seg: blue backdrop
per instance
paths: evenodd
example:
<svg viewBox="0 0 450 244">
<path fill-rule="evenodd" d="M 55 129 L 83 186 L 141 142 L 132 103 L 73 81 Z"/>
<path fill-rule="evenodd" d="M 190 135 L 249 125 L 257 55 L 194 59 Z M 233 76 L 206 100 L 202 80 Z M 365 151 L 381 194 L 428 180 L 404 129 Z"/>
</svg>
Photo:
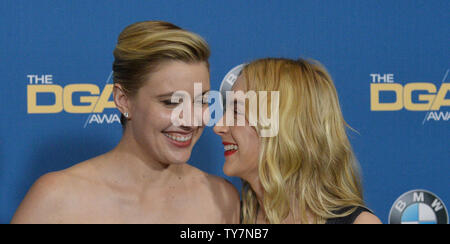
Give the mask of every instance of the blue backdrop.
<svg viewBox="0 0 450 244">
<path fill-rule="evenodd" d="M 223 77 L 235 65 L 262 57 L 315 58 L 327 67 L 335 81 L 346 121 L 360 133 L 350 133 L 350 139 L 361 165 L 367 204 L 383 222 L 387 223 L 390 207 L 400 195 L 412 189 L 426 189 L 436 194 L 446 203 L 450 203 L 449 172 L 449 94 L 444 91 L 448 83 L 450 0 L 415 0 L 377 1 L 342 0 L 316 1 L 155 1 L 104 0 L 46 1 L 3 0 L 0 4 L 0 61 L 1 80 L 0 97 L 0 223 L 8 223 L 29 188 L 38 177 L 48 172 L 63 169 L 112 149 L 121 138 L 121 127 L 115 118 L 117 109 L 107 108 L 100 112 L 86 113 L 68 113 L 67 106 L 54 113 L 35 113 L 27 107 L 29 102 L 44 105 L 63 104 L 62 93 L 40 93 L 34 101 L 29 93 L 31 85 L 53 85 L 55 92 L 71 84 L 87 84 L 104 92 L 105 85 L 109 83 L 113 58 L 112 52 L 118 35 L 125 26 L 142 20 L 165 20 L 200 34 L 209 42 L 212 51 L 211 62 L 211 88 L 218 90 Z M 212 128 L 207 128 L 194 149 L 190 163 L 210 173 L 225 177 L 222 170 L 224 160 L 221 139 L 213 133 Z M 394 85 L 400 92 L 386 91 L 381 93 L 377 102 L 396 104 L 396 111 L 372 110 L 371 103 L 375 98 L 370 85 Z M 85 105 L 79 101 L 82 96 L 94 96 L 87 92 L 76 92 L 72 98 L 73 105 Z M 427 83 L 408 93 L 405 86 L 418 82 Z M 427 108 L 415 111 L 417 105 L 428 104 L 423 95 L 433 95 Z M 227 178 L 240 188 L 240 180 Z M 439 91 L 445 95 L 442 99 L 435 96 Z M 429 109 L 434 104 L 441 105 L 436 109 Z M 409 101 L 404 94 L 411 94 Z"/>
</svg>

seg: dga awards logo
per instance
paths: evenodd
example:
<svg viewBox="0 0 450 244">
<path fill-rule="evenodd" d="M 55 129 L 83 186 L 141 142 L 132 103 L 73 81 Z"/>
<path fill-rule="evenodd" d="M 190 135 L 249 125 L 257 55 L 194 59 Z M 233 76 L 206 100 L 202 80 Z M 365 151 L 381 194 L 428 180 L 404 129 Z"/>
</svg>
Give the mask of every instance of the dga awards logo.
<svg viewBox="0 0 450 244">
<path fill-rule="evenodd" d="M 399 197 L 392 206 L 389 216 L 389 224 L 448 224 L 448 212 L 443 202 L 434 194 L 425 190 L 414 190 L 406 193 Z"/>
<path fill-rule="evenodd" d="M 63 111 L 69 114 L 84 114 L 88 115 L 86 120 L 82 122 L 85 128 L 91 124 L 107 124 L 120 123 L 120 119 L 118 114 L 108 109 L 116 108 L 114 102 L 110 100 L 113 89 L 113 85 L 109 84 L 112 76 L 111 72 L 104 87 L 100 87 L 96 84 L 88 83 L 69 84 L 64 87 L 55 83 L 53 75 L 46 74 L 40 75 L 31 74 L 27 75 L 28 80 L 27 91 L 27 110 L 28 114 L 61 114 Z"/>
<path fill-rule="evenodd" d="M 370 107 L 371 111 L 398 111 L 403 110 L 419 112 L 426 112 L 423 119 L 422 124 L 431 121 L 450 121 L 450 115 L 449 109 L 450 103 L 450 83 L 446 82 L 449 75 L 450 69 L 446 71 L 439 88 L 434 83 L 424 82 L 418 82 L 402 84 L 396 82 L 395 79 L 394 74 L 370 74 L 372 81 L 370 85 Z"/>
</svg>

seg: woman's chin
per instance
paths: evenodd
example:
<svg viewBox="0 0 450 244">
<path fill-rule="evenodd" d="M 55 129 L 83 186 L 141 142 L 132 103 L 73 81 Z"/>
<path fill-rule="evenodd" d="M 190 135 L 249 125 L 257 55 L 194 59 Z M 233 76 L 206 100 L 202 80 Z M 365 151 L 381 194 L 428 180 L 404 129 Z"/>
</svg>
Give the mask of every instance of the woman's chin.
<svg viewBox="0 0 450 244">
<path fill-rule="evenodd" d="M 170 164 L 183 164 L 187 163 L 191 155 L 191 153 L 190 152 L 186 152 L 182 153 L 183 152 L 179 152 L 168 155 L 168 157 Z"/>
<path fill-rule="evenodd" d="M 223 169 L 224 174 L 230 177 L 238 177 L 238 175 L 237 175 L 235 170 L 233 168 L 230 162 L 225 162 Z"/>
</svg>

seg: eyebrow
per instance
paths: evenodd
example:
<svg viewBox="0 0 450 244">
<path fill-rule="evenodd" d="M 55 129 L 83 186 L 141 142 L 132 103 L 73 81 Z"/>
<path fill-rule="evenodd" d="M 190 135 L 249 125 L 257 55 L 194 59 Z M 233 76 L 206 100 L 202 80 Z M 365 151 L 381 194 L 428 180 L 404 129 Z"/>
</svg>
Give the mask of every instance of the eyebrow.
<svg viewBox="0 0 450 244">
<path fill-rule="evenodd" d="M 169 92 L 171 93 L 162 94 L 157 96 L 158 98 L 162 98 L 171 96 L 175 93 L 173 92 Z"/>
</svg>

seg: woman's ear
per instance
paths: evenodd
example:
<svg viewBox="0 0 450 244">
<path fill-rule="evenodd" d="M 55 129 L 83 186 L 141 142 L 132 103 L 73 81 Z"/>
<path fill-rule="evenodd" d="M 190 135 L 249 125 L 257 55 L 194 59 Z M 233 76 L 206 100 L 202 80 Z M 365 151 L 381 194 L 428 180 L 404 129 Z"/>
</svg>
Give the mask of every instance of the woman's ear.
<svg viewBox="0 0 450 244">
<path fill-rule="evenodd" d="M 121 85 L 119 84 L 114 84 L 113 90 L 113 94 L 114 102 L 116 106 L 122 114 L 127 115 L 126 117 L 130 117 L 130 112 L 131 106 L 130 108 L 131 102 L 129 98 L 124 91 Z"/>
</svg>

